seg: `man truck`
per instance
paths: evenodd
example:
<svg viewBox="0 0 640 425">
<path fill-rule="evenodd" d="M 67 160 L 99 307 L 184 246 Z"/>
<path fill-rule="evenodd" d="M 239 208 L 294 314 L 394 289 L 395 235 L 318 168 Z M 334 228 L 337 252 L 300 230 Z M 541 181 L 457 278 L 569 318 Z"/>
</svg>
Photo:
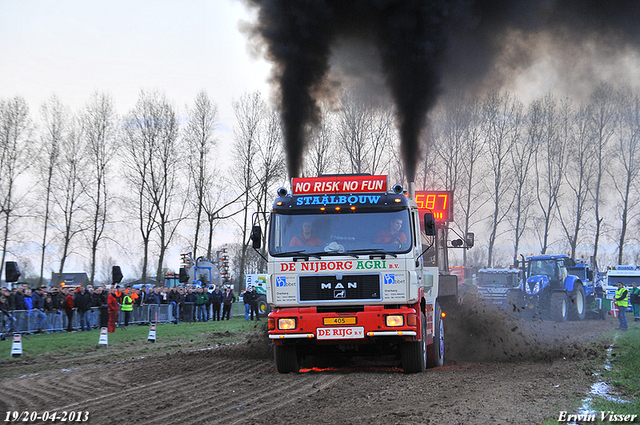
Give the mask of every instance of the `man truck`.
<svg viewBox="0 0 640 425">
<path fill-rule="evenodd" d="M 335 359 L 345 356 L 376 355 L 396 355 L 406 373 L 422 372 L 428 366 L 443 366 L 445 359 L 446 310 L 457 302 L 457 279 L 447 271 L 447 224 L 452 216 L 451 192 L 407 193 L 401 185 L 395 185 L 389 190 L 386 176 L 341 175 L 310 178 L 293 178 L 291 192 L 281 187 L 270 214 L 266 240 L 268 269 L 266 287 L 267 302 L 273 307 L 268 317 L 269 337 L 273 343 L 276 368 L 280 373 L 299 372 L 301 361 Z M 252 232 L 253 248 L 260 249 L 263 241 L 262 227 L 254 221 Z M 455 245 L 473 245 L 473 235 L 469 234 L 466 240 Z"/>
</svg>

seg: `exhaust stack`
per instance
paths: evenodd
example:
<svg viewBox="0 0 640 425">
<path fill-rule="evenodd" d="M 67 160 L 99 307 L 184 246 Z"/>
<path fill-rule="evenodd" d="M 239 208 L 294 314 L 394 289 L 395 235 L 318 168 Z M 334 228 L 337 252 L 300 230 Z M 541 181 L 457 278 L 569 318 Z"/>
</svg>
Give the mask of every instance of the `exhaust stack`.
<svg viewBox="0 0 640 425">
<path fill-rule="evenodd" d="M 415 201 L 415 182 L 411 181 L 408 183 L 409 187 L 409 198 Z"/>
</svg>

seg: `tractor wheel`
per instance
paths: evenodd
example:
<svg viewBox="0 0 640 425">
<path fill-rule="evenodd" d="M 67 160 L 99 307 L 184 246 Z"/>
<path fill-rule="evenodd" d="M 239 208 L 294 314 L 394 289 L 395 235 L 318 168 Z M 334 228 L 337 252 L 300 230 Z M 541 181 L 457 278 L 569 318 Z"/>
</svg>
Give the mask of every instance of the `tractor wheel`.
<svg viewBox="0 0 640 425">
<path fill-rule="evenodd" d="M 584 288 L 582 284 L 577 282 L 574 287 L 573 291 L 570 293 L 569 300 L 569 305 L 568 316 L 569 320 L 578 321 L 584 320 L 586 315 L 586 298 Z"/>
<path fill-rule="evenodd" d="M 444 321 L 442 320 L 440 304 L 436 303 L 434 315 L 434 334 L 433 338 L 434 342 L 429 346 L 428 361 L 428 367 L 440 367 L 444 366 L 445 354 L 445 336 Z"/>
<path fill-rule="evenodd" d="M 568 308 L 567 303 L 568 305 L 567 297 L 564 292 L 552 292 L 550 299 L 550 314 L 552 319 L 558 322 L 564 322 L 567 318 Z"/>
<path fill-rule="evenodd" d="M 269 305 L 266 301 L 266 296 L 262 295 L 261 295 L 258 300 L 258 314 L 261 316 L 267 316 L 269 313 L 271 309 Z"/>
<path fill-rule="evenodd" d="M 295 346 L 281 345 L 275 345 L 274 348 L 274 353 L 276 368 L 279 373 L 298 373 L 300 369 L 299 362 L 297 355 L 297 351 Z"/>
<path fill-rule="evenodd" d="M 425 370 L 427 362 L 427 342 L 426 319 L 423 313 L 421 313 L 421 327 L 422 329 L 420 341 L 412 341 L 404 342 L 402 346 L 402 367 L 405 373 L 419 373 Z"/>
</svg>

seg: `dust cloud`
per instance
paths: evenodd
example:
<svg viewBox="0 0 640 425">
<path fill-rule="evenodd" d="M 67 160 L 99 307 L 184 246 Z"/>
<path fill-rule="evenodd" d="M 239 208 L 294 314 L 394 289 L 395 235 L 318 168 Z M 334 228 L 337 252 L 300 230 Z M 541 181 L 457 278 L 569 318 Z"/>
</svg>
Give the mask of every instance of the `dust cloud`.
<svg viewBox="0 0 640 425">
<path fill-rule="evenodd" d="M 513 317 L 500 307 L 484 303 L 480 298 L 466 297 L 463 304 L 448 310 L 445 324 L 446 330 L 446 345 L 447 359 L 451 362 L 465 363 L 476 362 L 538 361 L 549 362 L 559 359 L 594 357 L 600 356 L 607 344 L 590 338 L 582 338 L 585 327 L 592 323 L 601 326 L 597 321 L 568 322 L 558 323 L 548 320 L 538 320 L 532 321 Z"/>
</svg>

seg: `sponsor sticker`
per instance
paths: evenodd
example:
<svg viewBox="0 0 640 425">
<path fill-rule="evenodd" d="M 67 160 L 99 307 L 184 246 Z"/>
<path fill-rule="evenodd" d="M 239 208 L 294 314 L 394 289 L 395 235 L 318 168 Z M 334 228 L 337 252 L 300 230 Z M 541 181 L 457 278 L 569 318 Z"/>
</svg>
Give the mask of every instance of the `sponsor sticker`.
<svg viewBox="0 0 640 425">
<path fill-rule="evenodd" d="M 286 286 L 286 277 L 284 276 L 277 276 L 276 279 L 276 287 L 282 287 Z"/>
<path fill-rule="evenodd" d="M 364 327 L 340 327 L 338 328 L 317 328 L 317 340 L 353 339 L 361 339 L 365 337 L 364 331 Z"/>
</svg>

